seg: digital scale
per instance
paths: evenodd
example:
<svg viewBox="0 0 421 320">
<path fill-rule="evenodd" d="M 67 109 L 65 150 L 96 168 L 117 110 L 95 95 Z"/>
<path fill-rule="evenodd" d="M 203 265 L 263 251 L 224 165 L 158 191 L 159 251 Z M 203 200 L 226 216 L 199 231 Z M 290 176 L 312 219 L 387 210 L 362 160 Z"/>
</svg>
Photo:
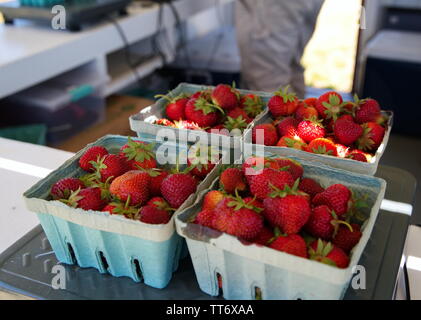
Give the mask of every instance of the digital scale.
<svg viewBox="0 0 421 320">
<path fill-rule="evenodd" d="M 111 14 L 116 12 L 123 16 L 127 14 L 126 8 L 132 0 L 22 0 L 20 1 L 13 1 L 0 3 L 0 11 L 3 15 L 6 24 L 13 24 L 15 19 L 23 19 L 36 21 L 49 24 L 57 13 L 52 13 L 52 8 L 56 5 L 62 5 L 66 11 L 66 29 L 72 31 L 77 31 L 81 30 L 83 25 L 97 21 Z"/>
</svg>

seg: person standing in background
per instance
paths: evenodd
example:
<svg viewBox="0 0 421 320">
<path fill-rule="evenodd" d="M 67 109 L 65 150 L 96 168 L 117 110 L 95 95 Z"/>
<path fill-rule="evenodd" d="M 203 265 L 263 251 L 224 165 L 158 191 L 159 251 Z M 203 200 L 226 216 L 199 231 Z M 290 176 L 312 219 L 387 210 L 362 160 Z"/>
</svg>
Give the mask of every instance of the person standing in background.
<svg viewBox="0 0 421 320">
<path fill-rule="evenodd" d="M 304 70 L 301 61 L 304 50 L 314 31 L 318 15 L 323 4 L 324 0 L 241 0 L 236 3 L 235 21 L 237 37 L 241 58 L 241 66 L 242 86 L 254 90 L 273 92 L 287 85 L 291 85 L 291 91 L 295 92 L 299 98 L 304 98 L 305 93 Z"/>
</svg>

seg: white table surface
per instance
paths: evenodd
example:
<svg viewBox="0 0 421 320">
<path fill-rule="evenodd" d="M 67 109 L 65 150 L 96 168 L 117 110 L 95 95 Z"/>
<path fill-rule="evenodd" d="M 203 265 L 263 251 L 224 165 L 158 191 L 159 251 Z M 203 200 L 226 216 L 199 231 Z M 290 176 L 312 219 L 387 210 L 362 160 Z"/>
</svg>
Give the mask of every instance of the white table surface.
<svg viewBox="0 0 421 320">
<path fill-rule="evenodd" d="M 25 207 L 22 196 L 25 191 L 49 172 L 56 168 L 73 155 L 72 153 L 46 147 L 0 138 L 0 202 L 2 205 L 2 210 L 0 214 L 0 253 L 6 249 L 39 223 L 35 214 L 28 211 Z"/>
</svg>

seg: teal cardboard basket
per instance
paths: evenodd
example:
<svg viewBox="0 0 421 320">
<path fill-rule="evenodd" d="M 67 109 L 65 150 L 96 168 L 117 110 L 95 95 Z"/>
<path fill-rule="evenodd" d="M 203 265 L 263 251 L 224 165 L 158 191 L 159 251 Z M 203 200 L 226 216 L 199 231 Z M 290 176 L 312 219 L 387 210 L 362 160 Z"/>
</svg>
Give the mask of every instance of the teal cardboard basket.
<svg viewBox="0 0 421 320">
<path fill-rule="evenodd" d="M 78 160 L 87 148 L 93 145 L 101 145 L 114 153 L 127 142 L 127 137 L 108 135 L 89 145 L 23 194 L 28 209 L 36 213 L 59 261 L 68 264 L 76 264 L 82 267 L 92 267 L 103 273 L 108 273 L 115 277 L 126 276 L 137 282 L 143 282 L 147 285 L 157 288 L 163 288 L 168 285 L 173 273 L 177 269 L 179 260 L 182 254 L 184 241 L 175 231 L 174 221 L 175 213 L 170 222 L 164 225 L 152 225 L 132 220 L 116 215 L 111 215 L 107 212 L 93 211 L 87 211 L 77 208 L 72 208 L 58 201 L 47 201 L 51 185 L 63 177 L 80 177 L 84 172 L 78 165 Z M 197 192 L 206 189 L 217 174 L 215 169 L 198 186 Z M 166 142 L 169 152 L 178 154 L 185 151 L 185 146 Z M 176 212 L 183 210 L 194 202 L 195 194 L 192 194 Z M 160 143 L 155 145 L 156 149 L 160 147 Z M 142 141 L 153 142 L 149 140 L 142 139 Z"/>
</svg>

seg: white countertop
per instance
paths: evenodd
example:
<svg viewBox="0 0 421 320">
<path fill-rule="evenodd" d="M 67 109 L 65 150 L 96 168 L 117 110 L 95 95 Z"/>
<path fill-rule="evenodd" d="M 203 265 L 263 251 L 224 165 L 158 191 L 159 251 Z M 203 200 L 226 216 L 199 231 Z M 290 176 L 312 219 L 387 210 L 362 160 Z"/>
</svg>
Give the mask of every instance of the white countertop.
<svg viewBox="0 0 421 320">
<path fill-rule="evenodd" d="M 31 144 L 0 138 L 0 200 L 3 209 L 0 215 L 0 253 L 6 249 L 39 223 L 35 214 L 28 211 L 25 206 L 23 200 L 22 195 L 26 190 L 51 171 L 56 168 L 73 155 L 72 153 L 37 145 Z"/>
</svg>

